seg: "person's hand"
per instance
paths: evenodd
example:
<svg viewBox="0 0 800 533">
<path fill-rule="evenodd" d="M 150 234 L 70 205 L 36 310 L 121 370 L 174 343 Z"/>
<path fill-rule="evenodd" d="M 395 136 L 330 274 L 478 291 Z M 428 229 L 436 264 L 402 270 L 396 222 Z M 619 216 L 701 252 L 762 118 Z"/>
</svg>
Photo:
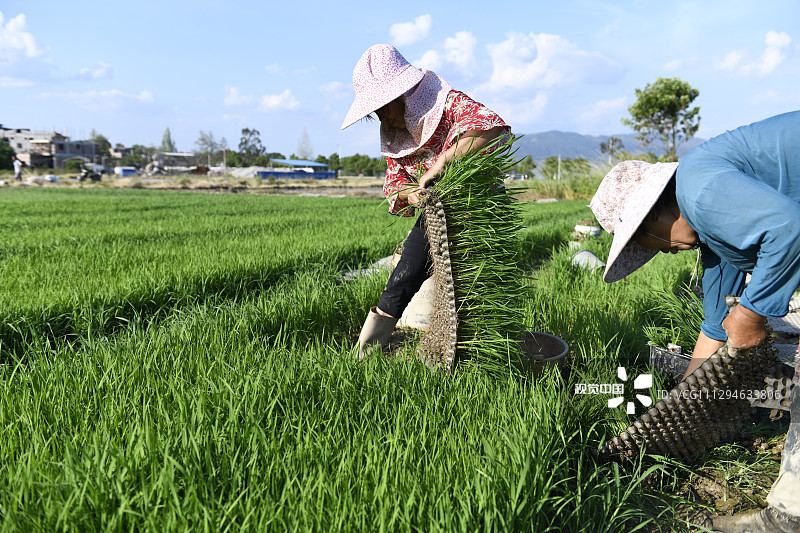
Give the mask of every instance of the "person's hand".
<svg viewBox="0 0 800 533">
<path fill-rule="evenodd" d="M 765 340 L 767 333 L 765 325 L 766 318 L 741 305 L 736 305 L 728 314 L 724 320 L 722 325 L 728 335 L 729 341 L 729 346 L 738 349 L 744 349 L 759 345 Z"/>
<path fill-rule="evenodd" d="M 422 196 L 419 189 L 417 185 L 413 183 L 407 185 L 397 193 L 397 198 L 411 206 L 418 206 Z"/>
<path fill-rule="evenodd" d="M 420 180 L 418 189 L 421 191 L 425 190 L 428 186 L 432 184 L 434 176 L 428 173 L 426 173 L 426 174 L 422 176 Z"/>
</svg>

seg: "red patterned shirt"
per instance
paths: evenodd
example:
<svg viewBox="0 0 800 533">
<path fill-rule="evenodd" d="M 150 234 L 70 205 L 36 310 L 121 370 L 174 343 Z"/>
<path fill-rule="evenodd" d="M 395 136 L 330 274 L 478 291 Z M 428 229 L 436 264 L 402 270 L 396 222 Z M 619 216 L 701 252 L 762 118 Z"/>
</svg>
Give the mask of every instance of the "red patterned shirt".
<svg viewBox="0 0 800 533">
<path fill-rule="evenodd" d="M 396 159 L 387 156 L 388 167 L 383 188 L 384 195 L 389 201 L 389 212 L 396 215 L 409 217 L 415 215 L 415 209 L 397 197 L 397 193 L 411 185 L 416 185 L 418 178 L 434 164 L 440 156 L 455 142 L 459 135 L 469 131 L 485 131 L 497 127 L 504 127 L 507 134 L 511 128 L 494 112 L 461 92 L 453 90 L 447 96 L 443 116 L 431 138 L 420 148 L 413 153 Z"/>
</svg>

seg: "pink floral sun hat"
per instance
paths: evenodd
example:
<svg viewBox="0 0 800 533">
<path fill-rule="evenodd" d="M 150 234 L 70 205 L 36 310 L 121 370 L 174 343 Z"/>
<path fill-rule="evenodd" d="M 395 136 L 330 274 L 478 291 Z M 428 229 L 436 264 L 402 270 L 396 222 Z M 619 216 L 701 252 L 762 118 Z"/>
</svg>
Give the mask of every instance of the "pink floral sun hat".
<svg viewBox="0 0 800 533">
<path fill-rule="evenodd" d="M 424 78 L 424 73 L 410 64 L 392 45 L 379 44 L 371 47 L 361 56 L 353 72 L 353 84 L 355 92 L 355 99 L 348 112 L 341 127 L 344 129 L 397 98 L 418 84 Z"/>
<path fill-rule="evenodd" d="M 650 211 L 675 173 L 679 163 L 659 163 L 653 164 L 641 161 L 625 161 L 614 166 L 604 178 L 590 203 L 590 207 L 601 226 L 614 236 L 603 278 L 605 282 L 611 283 L 624 278 L 652 259 L 659 251 L 645 248 L 631 239 Z"/>
<path fill-rule="evenodd" d="M 353 83 L 356 97 L 340 129 L 344 129 L 399 97 L 405 94 L 405 117 L 406 129 L 399 129 L 381 123 L 381 153 L 386 156 L 397 158 L 413 153 L 429 140 L 442 118 L 447 96 L 452 88 L 445 80 L 433 72 L 413 67 L 392 45 L 379 44 L 371 47 L 362 55 L 353 72 Z"/>
</svg>

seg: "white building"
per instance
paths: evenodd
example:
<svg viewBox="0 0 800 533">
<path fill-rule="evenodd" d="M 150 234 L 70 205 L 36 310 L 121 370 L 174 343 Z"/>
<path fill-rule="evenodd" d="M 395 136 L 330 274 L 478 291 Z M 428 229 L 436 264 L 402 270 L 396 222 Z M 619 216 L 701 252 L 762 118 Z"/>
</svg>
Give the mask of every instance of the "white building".
<svg viewBox="0 0 800 533">
<path fill-rule="evenodd" d="M 94 162 L 97 156 L 96 151 L 97 143 L 86 141 L 71 141 L 69 137 L 53 131 L 33 131 L 23 128 L 18 129 L 6 128 L 0 125 L 0 137 L 8 139 L 9 144 L 21 160 L 30 166 L 36 167 L 63 168 L 67 160 L 80 160 L 86 162 Z"/>
</svg>

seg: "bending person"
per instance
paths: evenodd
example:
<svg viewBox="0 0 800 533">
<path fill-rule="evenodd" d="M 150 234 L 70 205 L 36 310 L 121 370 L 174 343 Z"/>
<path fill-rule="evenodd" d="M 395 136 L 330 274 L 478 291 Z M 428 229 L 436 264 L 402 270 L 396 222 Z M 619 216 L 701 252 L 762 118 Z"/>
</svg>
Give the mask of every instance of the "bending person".
<svg viewBox="0 0 800 533">
<path fill-rule="evenodd" d="M 758 345 L 766 338 L 765 318 L 786 316 L 791 296 L 800 284 L 800 112 L 791 112 L 727 132 L 695 148 L 678 163 L 649 164 L 641 161 L 626 161 L 615 166 L 603 180 L 590 205 L 600 224 L 614 236 L 603 280 L 610 283 L 625 277 L 653 258 L 659 251 L 673 253 L 699 247 L 703 264 L 703 323 L 685 378 L 726 342 L 743 349 Z M 714 517 L 714 529 L 720 531 L 800 531 L 800 387 L 795 386 L 790 408 L 792 421 L 787 437 L 780 473 L 767 498 L 770 507 L 748 516 Z M 740 295 L 740 302 L 730 313 L 725 302 L 725 294 Z M 747 274 L 752 274 L 749 283 L 745 284 Z"/>
<path fill-rule="evenodd" d="M 414 68 L 392 45 L 380 44 L 371 47 L 362 55 L 353 72 L 355 99 L 342 125 L 343 129 L 375 112 L 380 122 L 380 146 L 388 164 L 383 191 L 388 200 L 390 214 L 402 216 L 412 216 L 424 190 L 443 170 L 448 161 L 472 151 L 484 148 L 502 135 L 510 133 L 510 128 L 498 115 L 461 92 L 455 90 L 442 78 L 433 72 Z M 387 348 L 390 335 L 406 307 L 430 274 L 431 262 L 423 217 L 419 216 L 408 237 L 401 257 L 389 279 L 378 304 L 370 310 L 359 337 L 359 356 L 363 358 L 368 347 L 375 344 Z"/>
</svg>

